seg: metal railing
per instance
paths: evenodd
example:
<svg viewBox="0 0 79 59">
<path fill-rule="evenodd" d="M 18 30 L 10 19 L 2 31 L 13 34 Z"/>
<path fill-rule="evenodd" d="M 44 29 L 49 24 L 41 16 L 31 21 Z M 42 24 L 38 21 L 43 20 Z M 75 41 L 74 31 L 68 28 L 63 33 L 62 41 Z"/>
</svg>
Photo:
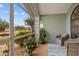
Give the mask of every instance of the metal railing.
<svg viewBox="0 0 79 59">
<path fill-rule="evenodd" d="M 26 37 L 33 35 L 34 35 L 34 33 L 30 33 L 28 34 L 19 36 L 14 38 L 14 40 L 15 40 Z"/>
</svg>

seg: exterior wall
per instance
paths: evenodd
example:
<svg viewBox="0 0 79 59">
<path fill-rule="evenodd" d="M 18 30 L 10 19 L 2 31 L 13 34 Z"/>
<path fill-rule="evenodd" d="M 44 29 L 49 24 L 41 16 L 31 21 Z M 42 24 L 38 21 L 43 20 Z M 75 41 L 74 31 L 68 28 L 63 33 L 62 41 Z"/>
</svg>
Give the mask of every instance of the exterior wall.
<svg viewBox="0 0 79 59">
<path fill-rule="evenodd" d="M 66 26 L 67 33 L 71 35 L 71 17 L 70 19 L 71 15 L 71 14 L 74 8 L 78 5 L 79 5 L 79 3 L 73 3 L 70 8 L 66 16 L 67 17 L 67 21 Z"/>
<path fill-rule="evenodd" d="M 43 20 L 45 29 L 46 29 L 49 35 L 48 37 L 48 41 L 51 42 L 56 42 L 56 40 L 57 38 L 55 37 L 61 33 L 66 32 L 66 15 L 64 14 L 57 14 L 55 15 L 47 15 L 41 16 L 41 20 Z"/>
</svg>

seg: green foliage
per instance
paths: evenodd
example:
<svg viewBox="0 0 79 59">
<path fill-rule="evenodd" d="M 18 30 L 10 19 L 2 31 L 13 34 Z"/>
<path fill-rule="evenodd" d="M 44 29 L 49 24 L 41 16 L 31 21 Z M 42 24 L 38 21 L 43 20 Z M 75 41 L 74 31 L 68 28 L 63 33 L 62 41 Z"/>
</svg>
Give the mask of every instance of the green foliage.
<svg viewBox="0 0 79 59">
<path fill-rule="evenodd" d="M 0 20 L 0 31 L 4 31 L 6 29 L 4 28 L 9 28 L 9 23 L 5 21 L 4 22 L 1 18 Z"/>
<path fill-rule="evenodd" d="M 45 43 L 45 39 L 47 36 L 47 31 L 43 28 L 41 28 L 40 31 L 40 37 L 39 42 L 40 44 L 44 44 Z"/>
<path fill-rule="evenodd" d="M 16 39 L 15 42 L 17 44 L 21 46 L 19 47 L 23 47 L 23 43 L 25 39 L 26 38 L 19 38 L 21 39 Z"/>
<path fill-rule="evenodd" d="M 34 20 L 32 19 L 26 19 L 25 21 L 25 25 L 30 25 L 30 26 L 34 25 Z"/>
<path fill-rule="evenodd" d="M 26 38 L 27 40 L 27 37 L 23 37 L 25 38 L 16 39 L 15 42 L 16 43 L 20 45 L 22 47 L 23 47 L 23 43 Z M 24 35 L 29 34 L 29 32 L 19 32 L 16 36 L 16 37 Z"/>
<path fill-rule="evenodd" d="M 23 26 L 15 26 L 15 29 L 18 30 L 25 30 L 25 27 Z"/>
<path fill-rule="evenodd" d="M 24 47 L 29 55 L 31 56 L 33 51 L 34 51 L 36 47 L 36 43 L 30 36 L 28 39 L 24 41 Z"/>
<path fill-rule="evenodd" d="M 29 34 L 31 32 L 18 32 L 20 33 L 16 34 L 16 38 L 18 36 Z"/>
<path fill-rule="evenodd" d="M 32 30 L 33 33 L 34 31 L 34 20 L 32 19 L 25 19 L 25 25 L 27 25 L 31 26 Z"/>
</svg>

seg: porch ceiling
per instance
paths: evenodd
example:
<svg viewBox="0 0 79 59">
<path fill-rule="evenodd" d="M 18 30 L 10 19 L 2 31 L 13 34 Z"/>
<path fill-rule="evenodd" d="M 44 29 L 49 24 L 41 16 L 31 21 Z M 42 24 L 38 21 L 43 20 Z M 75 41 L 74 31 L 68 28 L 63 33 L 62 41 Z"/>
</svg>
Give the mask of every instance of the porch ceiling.
<svg viewBox="0 0 79 59">
<path fill-rule="evenodd" d="M 39 3 L 38 6 L 39 14 L 42 15 L 55 14 L 66 14 L 70 7 L 72 3 Z"/>
</svg>

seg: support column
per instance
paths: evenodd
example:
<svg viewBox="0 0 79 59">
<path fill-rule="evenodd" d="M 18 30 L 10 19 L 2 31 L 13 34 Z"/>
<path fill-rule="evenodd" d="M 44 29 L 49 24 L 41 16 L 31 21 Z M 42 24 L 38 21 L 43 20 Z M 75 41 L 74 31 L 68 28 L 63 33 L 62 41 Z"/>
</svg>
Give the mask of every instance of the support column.
<svg viewBox="0 0 79 59">
<path fill-rule="evenodd" d="M 34 29 L 35 35 L 35 39 L 37 43 L 37 45 L 39 40 L 40 34 L 40 25 L 39 16 L 35 16 L 34 19 Z"/>
<path fill-rule="evenodd" d="M 10 33 L 9 46 L 9 55 L 12 56 L 14 55 L 14 4 L 12 3 L 10 3 L 10 21 L 9 19 L 10 23 L 9 25 L 10 27 Z"/>
</svg>

